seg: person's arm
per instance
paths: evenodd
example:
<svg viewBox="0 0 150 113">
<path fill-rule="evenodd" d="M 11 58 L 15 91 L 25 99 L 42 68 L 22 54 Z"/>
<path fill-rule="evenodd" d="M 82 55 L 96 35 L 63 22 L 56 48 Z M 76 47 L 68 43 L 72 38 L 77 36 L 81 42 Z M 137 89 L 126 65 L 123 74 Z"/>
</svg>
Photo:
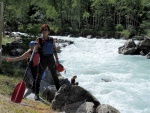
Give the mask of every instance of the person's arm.
<svg viewBox="0 0 150 113">
<path fill-rule="evenodd" d="M 22 55 L 18 57 L 13 58 L 7 57 L 6 60 L 7 62 L 12 61 L 18 61 L 23 60 L 30 57 L 30 55 L 29 50 L 27 51 Z"/>
<path fill-rule="evenodd" d="M 58 58 L 59 60 L 57 53 L 56 44 L 55 43 L 55 39 L 53 39 L 53 43 L 54 55 L 57 63 L 58 61 L 59 63 Z"/>
</svg>

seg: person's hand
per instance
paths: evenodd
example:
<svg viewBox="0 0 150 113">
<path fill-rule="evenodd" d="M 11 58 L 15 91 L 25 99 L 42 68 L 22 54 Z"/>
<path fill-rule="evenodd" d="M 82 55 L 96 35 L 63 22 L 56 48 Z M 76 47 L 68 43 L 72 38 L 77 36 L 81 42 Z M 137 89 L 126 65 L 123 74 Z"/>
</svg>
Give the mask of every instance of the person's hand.
<svg viewBox="0 0 150 113">
<path fill-rule="evenodd" d="M 7 57 L 6 60 L 7 62 L 11 61 L 11 58 Z"/>
</svg>

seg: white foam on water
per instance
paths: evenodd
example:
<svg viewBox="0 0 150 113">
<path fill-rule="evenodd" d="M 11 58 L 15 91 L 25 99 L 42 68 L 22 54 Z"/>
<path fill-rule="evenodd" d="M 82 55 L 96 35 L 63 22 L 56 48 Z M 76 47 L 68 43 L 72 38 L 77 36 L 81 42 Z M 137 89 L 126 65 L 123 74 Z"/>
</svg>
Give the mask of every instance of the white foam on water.
<svg viewBox="0 0 150 113">
<path fill-rule="evenodd" d="M 54 37 L 62 39 L 74 41 L 76 43 L 63 48 L 62 53 L 58 54 L 60 61 L 66 69 L 66 74 L 62 73 L 62 75 L 70 79 L 73 75 L 77 75 L 77 80 L 79 83 L 79 85 L 91 92 L 102 104 L 108 104 L 118 109 L 122 113 L 149 113 L 150 109 L 150 98 L 149 100 L 150 94 L 150 60 L 143 56 L 137 55 L 124 55 L 118 54 L 118 47 L 123 46 L 126 40 L 118 39 L 88 39 L 81 37 L 76 38 L 68 37 L 54 36 Z"/>
</svg>

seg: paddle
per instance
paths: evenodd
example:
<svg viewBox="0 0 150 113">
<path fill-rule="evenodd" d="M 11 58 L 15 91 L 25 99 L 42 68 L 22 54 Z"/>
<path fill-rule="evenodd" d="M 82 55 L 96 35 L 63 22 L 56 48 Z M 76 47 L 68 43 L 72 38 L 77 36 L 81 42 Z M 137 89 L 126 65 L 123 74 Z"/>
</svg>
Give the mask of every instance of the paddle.
<svg viewBox="0 0 150 113">
<path fill-rule="evenodd" d="M 23 79 L 20 83 L 17 84 L 12 94 L 11 101 L 16 103 L 20 103 L 23 97 L 26 87 L 24 81 L 24 79 L 26 75 L 28 69 L 33 57 L 36 46 L 35 45 L 32 53 L 28 64 L 24 74 Z"/>
</svg>

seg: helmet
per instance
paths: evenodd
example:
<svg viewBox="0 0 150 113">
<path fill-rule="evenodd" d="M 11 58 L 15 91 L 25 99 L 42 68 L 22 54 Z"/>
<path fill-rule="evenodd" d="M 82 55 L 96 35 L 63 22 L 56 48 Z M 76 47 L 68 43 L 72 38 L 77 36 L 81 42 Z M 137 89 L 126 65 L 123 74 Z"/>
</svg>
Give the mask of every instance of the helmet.
<svg viewBox="0 0 150 113">
<path fill-rule="evenodd" d="M 61 72 L 65 70 L 63 66 L 61 65 L 63 64 L 57 63 L 56 64 L 56 70 L 59 72 Z"/>
<path fill-rule="evenodd" d="M 37 41 L 31 41 L 29 44 L 29 46 L 34 46 L 36 42 Z"/>
</svg>

